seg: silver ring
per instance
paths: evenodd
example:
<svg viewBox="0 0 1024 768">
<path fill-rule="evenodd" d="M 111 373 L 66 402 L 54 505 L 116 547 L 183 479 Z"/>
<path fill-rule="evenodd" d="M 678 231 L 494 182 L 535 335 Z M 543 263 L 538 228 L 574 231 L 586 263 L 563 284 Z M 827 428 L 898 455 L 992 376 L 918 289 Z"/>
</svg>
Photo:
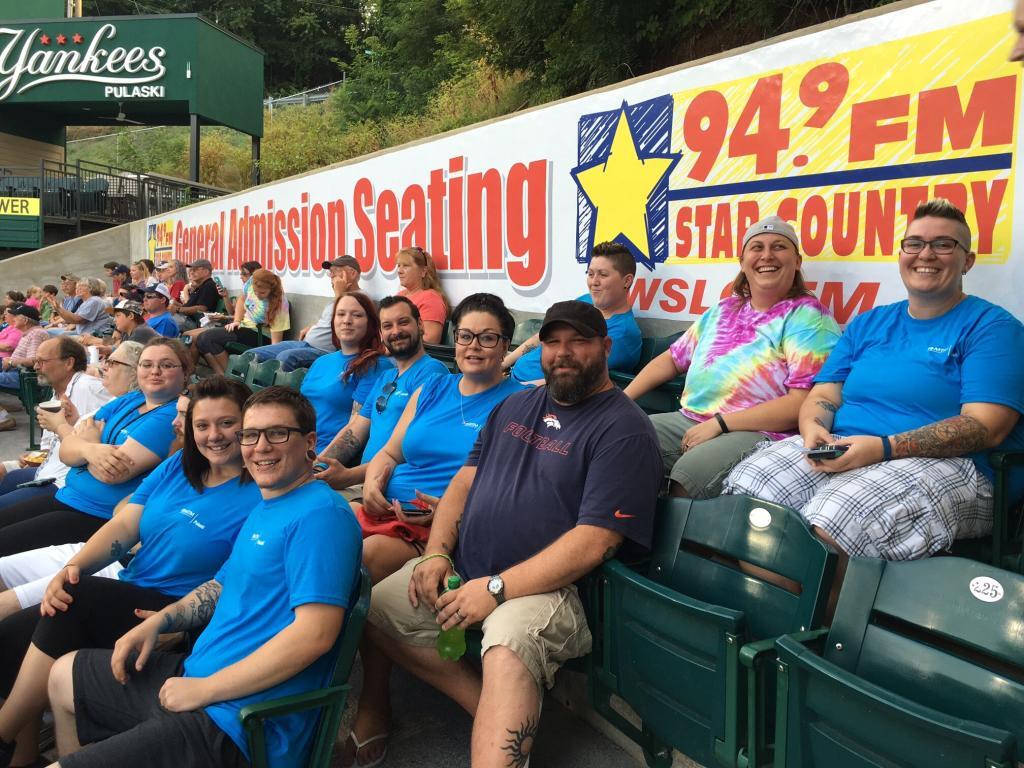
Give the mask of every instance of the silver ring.
<svg viewBox="0 0 1024 768">
<path fill-rule="evenodd" d="M 456 617 L 458 618 L 459 622 L 460 623 L 464 621 L 466 617 L 462 614 L 460 610 L 457 609 L 455 613 Z"/>
</svg>

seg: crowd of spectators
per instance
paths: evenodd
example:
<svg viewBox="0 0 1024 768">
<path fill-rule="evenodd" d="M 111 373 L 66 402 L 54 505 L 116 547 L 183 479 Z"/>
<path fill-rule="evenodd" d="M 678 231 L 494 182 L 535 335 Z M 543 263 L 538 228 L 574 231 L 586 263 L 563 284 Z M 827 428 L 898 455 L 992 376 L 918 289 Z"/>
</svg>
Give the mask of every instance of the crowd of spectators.
<svg viewBox="0 0 1024 768">
<path fill-rule="evenodd" d="M 62 766 L 245 764 L 249 756 L 237 713 L 249 703 L 322 686 L 364 565 L 375 585 L 360 650 L 365 678 L 342 763 L 367 768 L 385 760 L 390 725 L 389 674 L 396 662 L 446 693 L 474 717 L 473 765 L 505 764 L 529 754 L 545 689 L 563 662 L 590 652 L 591 637 L 575 582 L 606 559 L 649 548 L 658 493 L 699 498 L 740 492 L 791 506 L 839 555 L 907 559 L 929 556 L 991 529 L 993 491 L 989 449 L 1024 446 L 1024 326 L 1007 311 L 964 292 L 964 278 L 975 263 L 964 213 L 942 199 L 918 207 L 900 244 L 899 271 L 908 298 L 855 317 L 844 332 L 804 283 L 799 238 L 790 223 L 771 215 L 745 232 L 733 289 L 620 391 L 608 371 L 637 368 L 642 338 L 628 298 L 637 267 L 626 246 L 605 242 L 594 247 L 581 298 L 552 304 L 535 335 L 512 349 L 515 319 L 500 297 L 476 292 L 450 308 L 429 252 L 411 247 L 396 254 L 399 294 L 371 298 L 361 288 L 359 262 L 347 255 L 322 264 L 333 293 L 316 322 L 287 341 L 291 314 L 281 279 L 256 263 L 243 264 L 241 293 L 232 299 L 204 260 L 104 265 L 112 282 L 63 274 L 60 286 L 8 292 L 0 338 L 0 388 L 17 389 L 21 369 L 32 369 L 60 403 L 39 409 L 45 457 L 11 457 L 0 470 L 0 680 L 0 767 L 35 764 L 38 714 L 53 708 Z M 284 372 L 307 369 L 300 385 L 257 391 L 224 377 L 230 345 L 249 346 L 255 360 L 278 360 Z M 270 750 L 275 765 L 302 765 L 316 717 L 305 712 L 277 720 Z M 434 648 L 440 628 L 481 628 L 482 668 L 441 659 Z M 682 373 L 686 379 L 678 410 L 648 417 L 632 402 Z M 426 352 L 450 322 L 456 374 Z M 834 447 L 832 457 L 807 456 L 823 446 Z M 463 586 L 444 591 L 454 573 Z"/>
</svg>

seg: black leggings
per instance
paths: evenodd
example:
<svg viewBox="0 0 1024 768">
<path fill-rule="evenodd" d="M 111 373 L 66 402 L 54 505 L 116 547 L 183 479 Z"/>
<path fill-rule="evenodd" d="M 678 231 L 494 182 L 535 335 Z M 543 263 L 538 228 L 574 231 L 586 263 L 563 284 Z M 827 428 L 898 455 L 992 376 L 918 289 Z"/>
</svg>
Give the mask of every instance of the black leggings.
<svg viewBox="0 0 1024 768">
<path fill-rule="evenodd" d="M 197 336 L 194 342 L 200 354 L 219 354 L 224 352 L 227 344 L 233 342 L 237 342 L 252 347 L 261 346 L 266 342 L 266 338 L 261 336 L 256 330 L 240 327 L 233 332 L 228 331 L 220 326 L 207 329 Z"/>
<path fill-rule="evenodd" d="M 81 512 L 53 498 L 34 498 L 5 507 L 0 507 L 0 557 L 23 552 L 47 546 L 70 543 L 85 542 L 105 524 L 108 520 Z"/>
<path fill-rule="evenodd" d="M 39 606 L 26 608 L 0 622 L 0 696 L 7 696 L 16 678 L 30 642 L 54 660 L 69 652 L 83 648 L 112 648 L 116 640 L 141 621 L 134 613 L 135 608 L 157 611 L 176 601 L 176 598 L 120 580 L 84 575 L 77 585 L 65 584 L 65 590 L 74 598 L 67 612 L 57 612 L 55 617 L 41 616 Z"/>
</svg>

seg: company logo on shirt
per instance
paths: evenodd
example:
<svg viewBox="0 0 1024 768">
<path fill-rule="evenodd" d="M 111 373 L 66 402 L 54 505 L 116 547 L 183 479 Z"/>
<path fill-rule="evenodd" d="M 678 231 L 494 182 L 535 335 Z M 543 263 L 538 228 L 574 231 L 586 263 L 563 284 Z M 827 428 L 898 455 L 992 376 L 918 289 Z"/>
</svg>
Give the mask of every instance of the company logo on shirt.
<svg viewBox="0 0 1024 768">
<path fill-rule="evenodd" d="M 955 359 L 959 354 L 949 346 L 929 346 L 926 350 L 930 353 L 942 355 L 947 355 Z"/>
<path fill-rule="evenodd" d="M 178 513 L 188 518 L 191 525 L 193 525 L 201 530 L 205 530 L 206 526 L 198 521 L 198 513 L 183 507 Z"/>
<path fill-rule="evenodd" d="M 258 532 L 252 534 L 249 541 L 254 542 L 258 546 L 264 546 L 266 542 Z"/>
<path fill-rule="evenodd" d="M 556 416 L 552 413 L 548 413 L 543 416 L 542 420 L 547 427 L 556 429 L 561 431 L 561 425 L 559 421 Z"/>
</svg>

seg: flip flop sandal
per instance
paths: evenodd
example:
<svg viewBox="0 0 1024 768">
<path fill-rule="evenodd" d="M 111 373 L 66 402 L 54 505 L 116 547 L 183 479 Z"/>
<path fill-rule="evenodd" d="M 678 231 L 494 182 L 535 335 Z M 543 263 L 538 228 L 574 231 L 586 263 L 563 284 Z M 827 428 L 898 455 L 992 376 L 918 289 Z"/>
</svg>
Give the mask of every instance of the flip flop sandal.
<svg viewBox="0 0 1024 768">
<path fill-rule="evenodd" d="M 361 763 L 358 760 L 358 753 L 366 747 L 380 740 L 385 740 L 389 738 L 390 734 L 386 732 L 369 737 L 361 742 L 352 731 L 350 732 L 348 738 L 352 743 L 355 748 L 353 755 L 353 761 L 348 768 L 375 768 L 383 763 L 387 755 L 387 743 L 384 744 L 384 749 L 379 757 L 375 760 L 369 762 Z"/>
</svg>

